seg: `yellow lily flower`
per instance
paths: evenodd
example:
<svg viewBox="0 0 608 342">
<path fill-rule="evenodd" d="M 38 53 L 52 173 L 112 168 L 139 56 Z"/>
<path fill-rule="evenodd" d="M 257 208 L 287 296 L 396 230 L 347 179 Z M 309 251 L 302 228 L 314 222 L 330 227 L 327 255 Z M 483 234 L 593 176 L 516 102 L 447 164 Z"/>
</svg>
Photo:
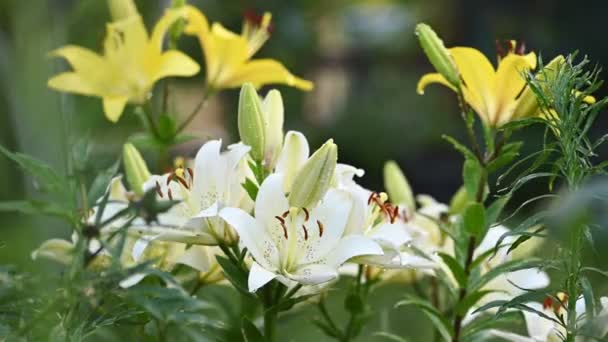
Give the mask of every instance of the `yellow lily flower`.
<svg viewBox="0 0 608 342">
<path fill-rule="evenodd" d="M 259 50 L 270 36 L 271 24 L 271 13 L 266 13 L 260 17 L 249 14 L 246 18 L 243 29 L 240 35 L 230 31 L 217 22 L 210 26 L 205 16 L 197 8 L 190 6 L 185 6 L 187 19 L 187 24 L 184 30 L 186 34 L 197 36 L 204 53 L 207 69 L 207 84 L 214 89 L 239 87 L 248 82 L 252 83 L 256 87 L 271 84 L 281 83 L 304 90 L 310 90 L 314 87 L 311 82 L 297 77 L 290 73 L 284 65 L 273 59 L 252 59 L 253 55 Z"/>
<path fill-rule="evenodd" d="M 184 15 L 181 10 L 167 10 L 165 14 L 154 27 L 151 35 L 149 35 L 139 14 L 135 14 L 107 24 L 103 56 L 88 49 L 72 45 L 64 46 L 50 53 L 54 56 L 65 58 L 74 70 L 54 76 L 48 82 L 48 86 L 57 90 L 102 98 L 105 115 L 110 121 L 115 122 L 119 119 L 127 102 L 140 104 L 146 101 L 153 86 L 160 79 L 171 76 L 191 76 L 197 74 L 200 67 L 196 62 L 186 55 L 176 50 L 162 51 L 163 38 L 171 25 Z"/>
<path fill-rule="evenodd" d="M 527 85 L 521 73 L 527 70 L 533 70 L 536 66 L 536 55 L 532 52 L 523 56 L 515 53 L 515 42 L 511 41 L 509 50 L 504 57 L 500 58 L 496 70 L 488 59 L 478 50 L 467 47 L 456 47 L 448 49 L 464 82 L 461 86 L 465 101 L 474 109 L 484 123 L 493 127 L 498 127 L 516 118 L 521 118 L 520 109 L 520 95 Z M 417 90 L 418 94 L 424 94 L 424 90 L 427 85 L 433 83 L 440 83 L 457 92 L 456 87 L 450 83 L 439 73 L 430 73 L 423 76 L 418 83 Z"/>
</svg>

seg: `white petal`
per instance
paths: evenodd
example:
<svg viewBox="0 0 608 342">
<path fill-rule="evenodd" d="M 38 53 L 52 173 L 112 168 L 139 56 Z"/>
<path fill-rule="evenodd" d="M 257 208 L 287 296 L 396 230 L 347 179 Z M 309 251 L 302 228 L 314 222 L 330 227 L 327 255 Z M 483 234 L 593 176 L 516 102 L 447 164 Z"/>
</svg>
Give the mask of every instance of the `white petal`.
<svg viewBox="0 0 608 342">
<path fill-rule="evenodd" d="M 538 268 L 532 268 L 528 269 L 525 269 L 508 273 L 507 276 L 508 280 L 513 283 L 519 287 L 527 289 L 539 289 L 547 287 L 550 283 L 550 280 L 547 274 Z"/>
<path fill-rule="evenodd" d="M 347 192 L 335 189 L 330 189 L 322 200 L 311 212 L 310 222 L 315 225 L 318 220 L 324 227 L 322 237 L 315 235 L 316 238 L 309 241 L 315 251 L 314 256 L 312 254 L 306 259 L 306 263 L 315 261 L 327 255 L 336 245 L 341 237 L 343 236 L 352 206 L 352 201 Z"/>
<path fill-rule="evenodd" d="M 304 266 L 298 269 L 293 273 L 289 275 L 289 278 L 295 281 L 304 285 L 315 285 L 327 282 L 338 277 L 338 273 L 337 269 L 327 265 L 319 264 L 312 264 L 310 265 Z"/>
<path fill-rule="evenodd" d="M 494 329 L 489 329 L 491 330 L 487 330 L 488 334 L 497 337 L 513 342 L 534 342 L 538 341 L 533 338 L 524 336 L 518 334 L 507 332 L 502 331 Z"/>
<path fill-rule="evenodd" d="M 289 209 L 288 201 L 283 191 L 283 176 L 280 174 L 272 174 L 265 179 L 260 188 L 255 203 L 255 217 L 262 222 L 268 230 L 276 226 L 278 222 L 275 216 L 279 216 Z"/>
<path fill-rule="evenodd" d="M 265 269 L 256 262 L 253 262 L 252 266 L 249 273 L 248 282 L 248 287 L 250 292 L 254 292 L 278 276 L 274 273 Z"/>
<path fill-rule="evenodd" d="M 208 252 L 210 247 L 198 246 L 192 246 L 181 255 L 175 262 L 176 263 L 184 264 L 202 272 L 208 271 L 213 261 L 214 260 L 210 259 L 214 257 Z"/>
<path fill-rule="evenodd" d="M 155 236 L 144 236 L 137 240 L 134 244 L 131 253 L 131 255 L 134 261 L 139 262 L 146 249 L 147 249 L 151 242 L 158 238 L 161 235 L 157 235 Z"/>
<path fill-rule="evenodd" d="M 500 226 L 491 227 L 488 231 L 486 235 L 475 251 L 475 257 L 476 257 L 490 250 L 495 248 L 496 244 L 502 235 L 508 232 L 509 230 L 503 226 L 499 225 Z M 497 260 L 495 262 L 502 262 L 506 257 L 507 248 L 501 248 L 497 254 L 497 255 L 492 258 Z M 510 240 L 508 238 L 502 243 L 504 244 L 509 243 Z"/>
<path fill-rule="evenodd" d="M 205 209 L 204 209 L 194 216 L 194 218 L 204 218 L 215 217 L 218 215 L 219 209 L 219 204 L 216 200 L 215 202 Z"/>
<path fill-rule="evenodd" d="M 207 206 L 214 202 L 218 198 L 210 198 L 211 194 L 216 194 L 219 189 L 218 188 L 219 179 L 228 176 L 222 174 L 224 171 L 224 166 L 220 159 L 221 140 L 212 140 L 205 143 L 199 150 L 195 158 L 193 174 L 194 174 L 193 187 L 192 191 L 196 196 L 200 196 L 200 201 L 203 206 Z"/>
<path fill-rule="evenodd" d="M 401 252 L 401 257 L 402 267 L 406 268 L 421 269 L 432 269 L 438 267 L 438 264 L 434 261 L 427 259 L 417 255 L 412 254 L 405 252 Z"/>
<path fill-rule="evenodd" d="M 521 311 L 524 315 L 526 322 L 527 329 L 529 334 L 534 340 L 539 341 L 546 341 L 555 328 L 555 324 L 551 321 L 544 318 L 534 313 L 526 311 Z M 533 303 L 526 303 L 526 305 L 533 309 L 538 311 L 543 312 L 544 310 L 541 304 L 532 302 Z"/>
<path fill-rule="evenodd" d="M 133 286 L 140 282 L 141 280 L 145 278 L 146 274 L 144 273 L 136 273 L 126 278 L 119 282 L 119 286 L 122 288 L 128 288 Z"/>
<path fill-rule="evenodd" d="M 249 151 L 250 151 L 251 147 L 240 142 L 238 143 L 229 145 L 228 150 L 221 155 L 225 161 L 229 172 L 235 171 L 241 161 Z"/>
<path fill-rule="evenodd" d="M 302 133 L 295 131 L 289 131 L 285 136 L 283 148 L 279 156 L 275 170 L 278 173 L 284 173 L 284 188 L 285 192 L 289 192 L 294 181 L 296 174 L 309 157 L 309 146 L 305 137 Z"/>
<path fill-rule="evenodd" d="M 327 257 L 327 264 L 333 267 L 338 267 L 351 258 L 362 255 L 382 255 L 383 253 L 382 248 L 376 243 L 370 239 L 360 235 L 350 235 L 341 239 L 335 248 L 331 251 Z"/>
<path fill-rule="evenodd" d="M 363 198 L 351 187 L 346 190 L 351 197 L 352 203 L 352 208 L 350 211 L 349 216 L 344 233 L 344 235 L 359 234 L 364 234 L 366 227 L 367 203 L 368 193 L 367 197 Z"/>
<path fill-rule="evenodd" d="M 397 250 L 401 248 L 405 244 L 411 240 L 410 236 L 406 231 L 404 225 L 398 222 L 392 224 L 390 223 L 385 223 L 375 228 L 374 229 L 369 236 L 371 238 L 382 246 L 389 246 Z"/>
<path fill-rule="evenodd" d="M 247 213 L 240 209 L 236 208 L 225 208 L 220 211 L 219 216 L 223 219 L 236 230 L 243 245 L 247 247 L 249 251 L 256 261 L 266 268 L 271 269 L 279 263 L 278 250 L 261 224 Z"/>
<path fill-rule="evenodd" d="M 365 171 L 363 170 L 347 164 L 337 163 L 335 173 L 336 180 L 339 186 L 342 185 L 346 185 L 351 182 L 353 182 L 354 176 L 361 177 L 365 174 Z"/>
</svg>

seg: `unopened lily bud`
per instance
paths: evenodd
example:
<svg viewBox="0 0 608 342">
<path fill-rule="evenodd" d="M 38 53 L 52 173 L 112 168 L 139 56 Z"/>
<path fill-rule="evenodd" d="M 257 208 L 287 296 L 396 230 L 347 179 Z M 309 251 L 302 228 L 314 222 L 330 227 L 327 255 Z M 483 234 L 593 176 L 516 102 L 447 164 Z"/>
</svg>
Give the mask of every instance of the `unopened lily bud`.
<svg viewBox="0 0 608 342">
<path fill-rule="evenodd" d="M 329 139 L 326 143 L 319 148 L 306 162 L 297 174 L 288 199 L 290 207 L 303 208 L 310 208 L 315 206 L 319 200 L 321 200 L 329 188 L 334 174 L 337 163 L 337 147 L 333 141 L 333 139 Z"/>
<path fill-rule="evenodd" d="M 440 74 L 451 84 L 456 87 L 458 87 L 460 83 L 460 79 L 458 70 L 454 62 L 448 49 L 444 45 L 442 40 L 437 35 L 429 25 L 421 23 L 416 26 L 415 32 L 426 55 L 431 63 Z"/>
<path fill-rule="evenodd" d="M 124 19 L 134 15 L 138 15 L 137 9 L 133 1 L 134 0 L 108 0 L 108 4 L 112 20 L 116 21 Z"/>
<path fill-rule="evenodd" d="M 389 199 L 392 203 L 400 205 L 405 205 L 409 215 L 412 214 L 416 208 L 414 196 L 408 181 L 404 174 L 395 161 L 389 161 L 385 163 L 383 172 L 384 176 L 384 184 L 385 188 L 388 193 Z"/>
<path fill-rule="evenodd" d="M 128 143 L 123 146 L 123 163 L 125 170 L 127 182 L 128 182 L 133 192 L 138 195 L 143 195 L 144 193 L 143 185 L 151 176 L 151 175 L 143 158 L 137 149 L 132 144 Z"/>
<path fill-rule="evenodd" d="M 262 163 L 264 159 L 265 133 L 264 116 L 260 99 L 257 92 L 251 83 L 245 83 L 241 89 L 238 107 L 238 128 L 241 141 L 245 144 L 251 147 L 250 154 L 254 161 Z"/>
<path fill-rule="evenodd" d="M 282 98 L 280 92 L 273 89 L 266 96 L 262 104 L 262 108 L 264 116 L 265 126 L 264 162 L 265 167 L 270 170 L 275 166 L 283 144 L 283 138 L 284 108 Z"/>
</svg>

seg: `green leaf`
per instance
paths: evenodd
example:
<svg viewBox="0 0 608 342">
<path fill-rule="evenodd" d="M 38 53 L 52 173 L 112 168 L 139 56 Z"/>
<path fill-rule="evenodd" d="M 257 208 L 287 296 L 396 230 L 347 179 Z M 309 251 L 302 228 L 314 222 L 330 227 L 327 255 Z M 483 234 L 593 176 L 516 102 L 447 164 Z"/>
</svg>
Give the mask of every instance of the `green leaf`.
<svg viewBox="0 0 608 342">
<path fill-rule="evenodd" d="M 254 201 L 256 200 L 259 189 L 257 184 L 252 180 L 250 178 L 246 178 L 245 182 L 241 184 L 246 191 L 250 198 Z"/>
<path fill-rule="evenodd" d="M 70 187 L 67 178 L 58 174 L 52 167 L 45 162 L 34 158 L 28 155 L 16 152 L 15 154 L 0 145 L 0 152 L 13 161 L 18 164 L 20 168 L 31 175 L 36 180 L 35 184 L 39 190 L 48 192 L 59 196 L 67 203 L 71 203 L 70 199 Z"/>
<path fill-rule="evenodd" d="M 303 302 L 317 295 L 318 294 L 312 294 L 308 295 L 304 295 L 296 297 L 281 301 L 281 302 L 267 309 L 269 310 L 266 311 L 273 311 L 280 312 L 289 310 L 295 305 L 301 302 Z"/>
<path fill-rule="evenodd" d="M 386 332 L 376 332 L 372 335 L 375 336 L 381 337 L 389 341 L 398 342 L 406 342 L 408 341 L 404 338 L 394 334 Z"/>
<path fill-rule="evenodd" d="M 244 338 L 246 342 L 265 342 L 266 340 L 262 334 L 258 329 L 247 317 L 243 317 L 242 322 L 242 333 Z"/>
<path fill-rule="evenodd" d="M 215 257 L 222 268 L 224 272 L 225 277 L 230 281 L 233 286 L 243 294 L 250 297 L 254 295 L 248 291 L 248 274 L 242 269 L 234 265 L 228 258 L 219 255 Z"/>
<path fill-rule="evenodd" d="M 177 132 L 177 126 L 175 121 L 170 115 L 164 114 L 159 117 L 158 122 L 158 130 L 159 138 L 168 143 L 172 142 Z"/>
<path fill-rule="evenodd" d="M 87 197 L 88 198 L 88 202 L 92 205 L 98 201 L 104 194 L 107 190 L 110 183 L 112 179 L 116 174 L 118 170 L 120 164 L 119 160 L 107 169 L 100 172 L 93 181 L 89 189 Z"/>
<path fill-rule="evenodd" d="M 469 292 L 473 292 L 479 290 L 486 284 L 492 280 L 496 277 L 504 273 L 512 272 L 520 270 L 543 266 L 546 262 L 544 260 L 537 258 L 528 258 L 530 259 L 518 260 L 514 260 L 508 261 L 493 268 L 483 275 L 470 283 Z"/>
<path fill-rule="evenodd" d="M 455 309 L 458 315 L 464 316 L 469 310 L 472 307 L 480 300 L 485 296 L 490 293 L 495 292 L 494 290 L 483 290 L 471 293 L 470 293 L 458 303 Z"/>
<path fill-rule="evenodd" d="M 313 319 L 312 323 L 316 326 L 327 335 L 327 336 L 332 337 L 337 339 L 341 337 L 341 333 L 334 327 L 324 322 L 323 320 L 319 319 Z"/>
<path fill-rule="evenodd" d="M 585 303 L 586 317 L 585 315 L 587 321 L 591 321 L 595 316 L 597 311 L 596 308 L 596 303 L 592 286 L 588 278 L 582 275 L 579 280 L 582 290 Z"/>
<path fill-rule="evenodd" d="M 449 211 L 450 215 L 457 215 L 462 213 L 470 202 L 468 198 L 467 192 L 464 186 L 461 186 L 451 199 L 449 206 Z"/>
<path fill-rule="evenodd" d="M 0 202 L 0 211 L 13 211 L 28 215 L 45 215 L 57 217 L 64 219 L 70 222 L 73 218 L 73 214 L 70 209 L 65 208 L 55 202 L 49 202 L 34 200 L 17 200 L 15 201 L 6 201 Z"/>
<path fill-rule="evenodd" d="M 482 177 L 482 168 L 478 161 L 474 159 L 466 159 L 463 168 L 463 176 L 464 186 L 466 190 L 469 200 L 476 201 L 477 197 L 477 194 L 480 184 L 479 184 Z"/>
<path fill-rule="evenodd" d="M 506 195 L 508 196 L 503 196 L 494 201 L 486 210 L 486 221 L 488 225 L 492 225 L 496 223 L 504 208 L 510 199 L 510 196 Z"/>
<path fill-rule="evenodd" d="M 488 224 L 487 226 L 486 218 L 485 209 L 483 205 L 479 203 L 471 203 L 464 212 L 463 217 L 463 222 L 465 231 L 469 234 L 476 237 L 477 241 L 481 241 L 487 230 Z"/>
<path fill-rule="evenodd" d="M 440 334 L 442 338 L 446 341 L 450 341 L 453 334 L 453 330 L 452 326 L 448 320 L 444 316 L 444 315 L 431 305 L 428 301 L 418 298 L 409 295 L 406 299 L 400 301 L 394 306 L 396 307 L 413 305 L 423 311 L 431 321 Z"/>
<path fill-rule="evenodd" d="M 465 158 L 466 159 L 476 160 L 476 155 L 466 147 L 462 144 L 452 137 L 447 135 L 442 135 L 442 138 L 452 144 L 454 148 L 462 154 Z"/>
<path fill-rule="evenodd" d="M 468 282 L 468 278 L 463 267 L 458 263 L 458 261 L 451 256 L 445 253 L 441 252 L 437 254 L 444 262 L 448 267 L 454 277 L 461 288 L 466 288 Z"/>
<path fill-rule="evenodd" d="M 473 335 L 485 330 L 491 329 L 501 325 L 512 327 L 516 322 L 521 322 L 522 318 L 521 313 L 517 311 L 509 311 L 500 316 L 497 316 L 493 314 L 489 315 L 485 315 L 476 319 L 464 326 L 462 334 L 462 339 L 466 340 L 470 337 L 474 337 Z M 470 341 L 478 341 L 475 338 Z"/>
</svg>

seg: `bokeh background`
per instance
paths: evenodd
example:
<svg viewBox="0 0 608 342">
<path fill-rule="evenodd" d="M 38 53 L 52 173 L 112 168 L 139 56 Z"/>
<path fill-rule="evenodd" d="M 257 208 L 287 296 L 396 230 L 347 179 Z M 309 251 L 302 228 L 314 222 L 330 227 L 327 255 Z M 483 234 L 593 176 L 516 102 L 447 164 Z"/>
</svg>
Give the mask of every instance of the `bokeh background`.
<svg viewBox="0 0 608 342">
<path fill-rule="evenodd" d="M 192 0 L 212 21 L 219 21 L 234 31 L 240 31 L 243 12 L 248 9 L 273 12 L 275 28 L 271 38 L 257 56 L 279 59 L 296 74 L 315 82 L 315 90 L 308 93 L 281 86 L 286 110 L 285 128 L 305 132 L 314 148 L 332 136 L 339 146 L 340 160 L 367 170 L 362 183 L 373 189 L 382 189 L 382 164 L 389 159 L 398 160 L 416 193 L 427 193 L 447 202 L 461 183 L 461 157 L 440 137 L 443 133 L 463 138 L 464 132 L 453 93 L 442 87 L 430 87 L 424 96 L 417 95 L 415 89 L 418 78 L 432 69 L 422 52 L 414 35 L 415 24 L 422 21 L 432 25 L 449 46 L 461 45 L 477 47 L 494 61 L 496 39 L 522 39 L 528 48 L 541 53 L 546 59 L 577 50 L 601 65 L 608 65 L 608 45 L 605 40 L 605 14 L 608 9 L 607 1 L 523 0 L 512 1 L 398 0 L 262 0 L 254 1 L 218 0 L 214 1 Z M 93 164 L 105 168 L 116 158 L 122 145 L 131 134 L 139 130 L 139 124 L 130 107 L 116 126 L 105 120 L 99 99 L 55 93 L 46 87 L 47 78 L 65 68 L 65 63 L 48 58 L 48 51 L 68 43 L 99 50 L 109 15 L 104 0 L 0 0 L 0 145 L 46 160 L 61 170 L 65 164 L 65 141 L 72 145 L 74 137 L 86 135 L 93 140 Z M 0 264 L 12 264 L 22 271 L 34 273 L 59 272 L 50 263 L 31 261 L 30 252 L 50 236 L 69 236 L 69 231 L 52 219 L 0 213 Z M 391 283 L 371 295 L 377 315 L 360 340 L 369 341 L 373 332 L 382 329 L 408 336 L 414 341 L 427 340 L 421 314 L 391 306 L 408 287 Z M 236 106 L 238 90 L 228 90 L 218 96 L 200 113 L 190 130 L 203 139 L 180 147 L 173 153 L 191 156 L 206 137 L 221 138 L 228 142 L 236 141 Z M 0 156 L 0 201 L 34 196 L 35 188 L 6 158 Z M 203 80 L 202 74 L 189 80 L 173 79 L 171 103 L 175 112 L 189 112 L 200 99 Z M 288 316 L 282 322 L 280 333 L 295 341 L 324 340 L 305 317 L 314 314 Z M 170 1 L 135 0 L 150 27 Z M 201 62 L 201 52 L 195 39 L 181 40 L 181 48 Z M 526 152 L 538 150 L 541 132 L 531 129 L 526 135 Z M 546 184 L 537 184 L 521 195 L 526 198 L 546 190 Z M 600 252 L 589 252 L 589 262 L 600 264 L 608 258 Z M 600 118 L 593 134 L 600 135 L 608 120 Z M 342 316 L 340 298 L 334 298 L 332 311 Z M 600 233 L 596 243 L 608 242 Z"/>
</svg>

